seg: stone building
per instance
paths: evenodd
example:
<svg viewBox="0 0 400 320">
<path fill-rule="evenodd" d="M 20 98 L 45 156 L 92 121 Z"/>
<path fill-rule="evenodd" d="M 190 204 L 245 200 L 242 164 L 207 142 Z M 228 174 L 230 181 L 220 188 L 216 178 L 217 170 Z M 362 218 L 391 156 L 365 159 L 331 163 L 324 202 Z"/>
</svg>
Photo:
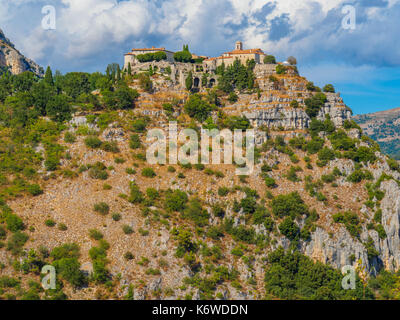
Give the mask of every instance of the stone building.
<svg viewBox="0 0 400 320">
<path fill-rule="evenodd" d="M 223 53 L 220 57 L 211 58 L 204 60 L 205 64 L 207 65 L 209 69 L 213 69 L 223 64 L 223 63 L 227 66 L 232 65 L 237 58 L 242 64 L 246 64 L 247 60 L 254 60 L 258 64 L 262 64 L 264 60 L 265 54 L 260 48 L 254 49 L 243 49 L 243 44 L 241 41 L 237 41 L 235 45 L 235 49 L 232 51 Z"/>
<path fill-rule="evenodd" d="M 165 52 L 167 57 L 167 61 L 172 62 L 174 62 L 174 52 L 167 50 L 163 47 L 161 48 L 157 48 L 154 47 L 150 48 L 132 49 L 132 51 L 124 55 L 124 68 L 127 68 L 129 63 L 130 63 L 132 67 L 140 63 L 137 59 L 136 57 L 139 55 L 148 53 Z"/>
</svg>

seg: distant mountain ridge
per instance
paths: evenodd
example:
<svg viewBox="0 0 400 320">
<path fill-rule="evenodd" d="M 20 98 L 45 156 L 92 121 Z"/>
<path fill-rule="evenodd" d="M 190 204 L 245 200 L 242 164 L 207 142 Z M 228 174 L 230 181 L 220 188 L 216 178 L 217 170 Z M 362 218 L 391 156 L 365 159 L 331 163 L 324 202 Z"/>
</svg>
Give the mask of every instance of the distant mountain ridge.
<svg viewBox="0 0 400 320">
<path fill-rule="evenodd" d="M 379 143 L 383 152 L 399 160 L 400 160 L 400 108 L 395 108 L 393 109 L 372 113 L 354 116 L 353 118 L 360 126 L 363 129 L 364 133 Z"/>
<path fill-rule="evenodd" d="M 4 69 L 8 69 L 11 73 L 15 74 L 19 74 L 26 71 L 30 71 L 34 73 L 39 76 L 43 76 L 44 72 L 43 68 L 33 61 L 23 55 L 16 49 L 14 44 L 6 37 L 0 28 L 0 68 L 4 70 Z"/>
</svg>

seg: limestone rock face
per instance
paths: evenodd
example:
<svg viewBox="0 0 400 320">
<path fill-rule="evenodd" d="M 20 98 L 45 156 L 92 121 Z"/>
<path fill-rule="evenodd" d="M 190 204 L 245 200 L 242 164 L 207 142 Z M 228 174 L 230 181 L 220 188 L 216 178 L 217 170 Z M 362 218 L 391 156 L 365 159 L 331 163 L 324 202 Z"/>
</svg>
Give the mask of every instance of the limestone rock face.
<svg viewBox="0 0 400 320">
<path fill-rule="evenodd" d="M 9 68 L 10 72 L 13 74 L 19 74 L 26 71 L 30 71 L 34 73 L 39 76 L 43 76 L 43 70 L 38 64 L 22 55 L 14 46 L 9 39 L 7 39 L 0 28 L 0 67 L 5 67 Z"/>
<path fill-rule="evenodd" d="M 300 250 L 306 255 L 314 259 L 333 266 L 334 267 L 340 269 L 344 266 L 358 264 L 369 274 L 376 274 L 380 269 L 384 268 L 388 270 L 396 271 L 400 269 L 400 186 L 393 180 L 388 180 L 381 183 L 380 189 L 386 193 L 381 203 L 382 215 L 382 225 L 386 233 L 386 238 L 381 239 L 375 230 L 367 230 L 364 225 L 359 239 L 352 237 L 345 227 L 341 226 L 339 230 L 332 235 L 322 228 L 318 227 L 312 235 L 310 241 L 301 243 Z M 372 238 L 374 247 L 379 256 L 373 258 L 369 258 L 367 249 L 365 245 L 369 238 Z M 372 220 L 373 214 L 366 209 L 362 211 L 366 214 L 368 220 Z M 378 168 L 374 175 L 377 176 L 386 171 L 384 168 Z"/>
<path fill-rule="evenodd" d="M 302 130 L 308 128 L 311 120 L 304 110 L 300 108 L 295 109 L 293 108 L 286 108 L 283 106 L 276 106 L 266 109 L 261 109 L 243 113 L 252 123 L 255 127 L 266 126 L 272 128 L 279 128 L 281 127 L 286 130 Z M 345 120 L 351 120 L 351 111 L 345 107 L 332 105 L 328 102 L 320 111 L 317 118 L 323 121 L 328 114 L 336 127 L 341 127 Z"/>
</svg>

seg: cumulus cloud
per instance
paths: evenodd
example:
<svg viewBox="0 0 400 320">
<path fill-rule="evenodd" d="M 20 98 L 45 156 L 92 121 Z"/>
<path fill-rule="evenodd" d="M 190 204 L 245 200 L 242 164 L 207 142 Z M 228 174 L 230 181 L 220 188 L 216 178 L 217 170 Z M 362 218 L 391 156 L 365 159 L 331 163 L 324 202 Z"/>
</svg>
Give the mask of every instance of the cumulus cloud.
<svg viewBox="0 0 400 320">
<path fill-rule="evenodd" d="M 301 63 L 307 64 L 315 62 L 335 62 L 358 66 L 366 65 L 379 66 L 400 66 L 400 43 L 394 41 L 399 26 L 400 0 L 365 0 L 361 1 L 335 0 L 280 0 L 266 2 L 265 0 L 200 0 L 196 1 L 182 0 L 132 0 L 128 1 L 104 0 L 0 0 L 0 26 L 24 53 L 44 65 L 54 63 L 59 68 L 67 71 L 72 68 L 101 69 L 110 61 L 122 62 L 122 54 L 133 47 L 150 46 L 165 46 L 172 50 L 179 50 L 183 43 L 188 43 L 193 52 L 208 55 L 217 55 L 231 48 L 235 40 L 242 40 L 247 47 L 259 47 L 283 60 L 289 55 L 295 55 Z M 41 6 L 52 3 L 57 8 L 57 31 L 46 31 L 41 28 Z M 341 10 L 344 5 L 350 3 L 356 7 L 357 19 L 357 30 L 344 30 L 341 26 L 343 15 Z"/>
</svg>

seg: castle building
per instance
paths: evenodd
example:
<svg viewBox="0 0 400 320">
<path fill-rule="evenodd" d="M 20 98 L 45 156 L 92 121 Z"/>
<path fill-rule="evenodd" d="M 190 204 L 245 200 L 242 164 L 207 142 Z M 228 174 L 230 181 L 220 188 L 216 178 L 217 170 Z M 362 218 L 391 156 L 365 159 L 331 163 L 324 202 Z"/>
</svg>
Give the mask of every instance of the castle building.
<svg viewBox="0 0 400 320">
<path fill-rule="evenodd" d="M 237 58 L 242 64 L 246 64 L 247 60 L 255 60 L 255 62 L 259 64 L 263 63 L 264 58 L 266 55 L 260 48 L 254 49 L 243 49 L 243 44 L 241 41 L 237 41 L 235 45 L 235 49 L 232 51 L 223 53 L 221 56 L 214 58 L 210 58 L 203 61 L 208 67 L 209 69 L 213 69 L 223 64 L 223 63 L 227 66 L 232 65 Z"/>
<path fill-rule="evenodd" d="M 132 49 L 132 51 L 124 55 L 124 68 L 127 68 L 129 63 L 133 66 L 134 66 L 140 62 L 135 58 L 139 55 L 149 53 L 155 53 L 161 51 L 161 52 L 165 52 L 167 57 L 167 61 L 172 62 L 174 62 L 174 52 L 167 50 L 164 47 L 158 48 L 153 47 L 151 48 Z"/>
</svg>

